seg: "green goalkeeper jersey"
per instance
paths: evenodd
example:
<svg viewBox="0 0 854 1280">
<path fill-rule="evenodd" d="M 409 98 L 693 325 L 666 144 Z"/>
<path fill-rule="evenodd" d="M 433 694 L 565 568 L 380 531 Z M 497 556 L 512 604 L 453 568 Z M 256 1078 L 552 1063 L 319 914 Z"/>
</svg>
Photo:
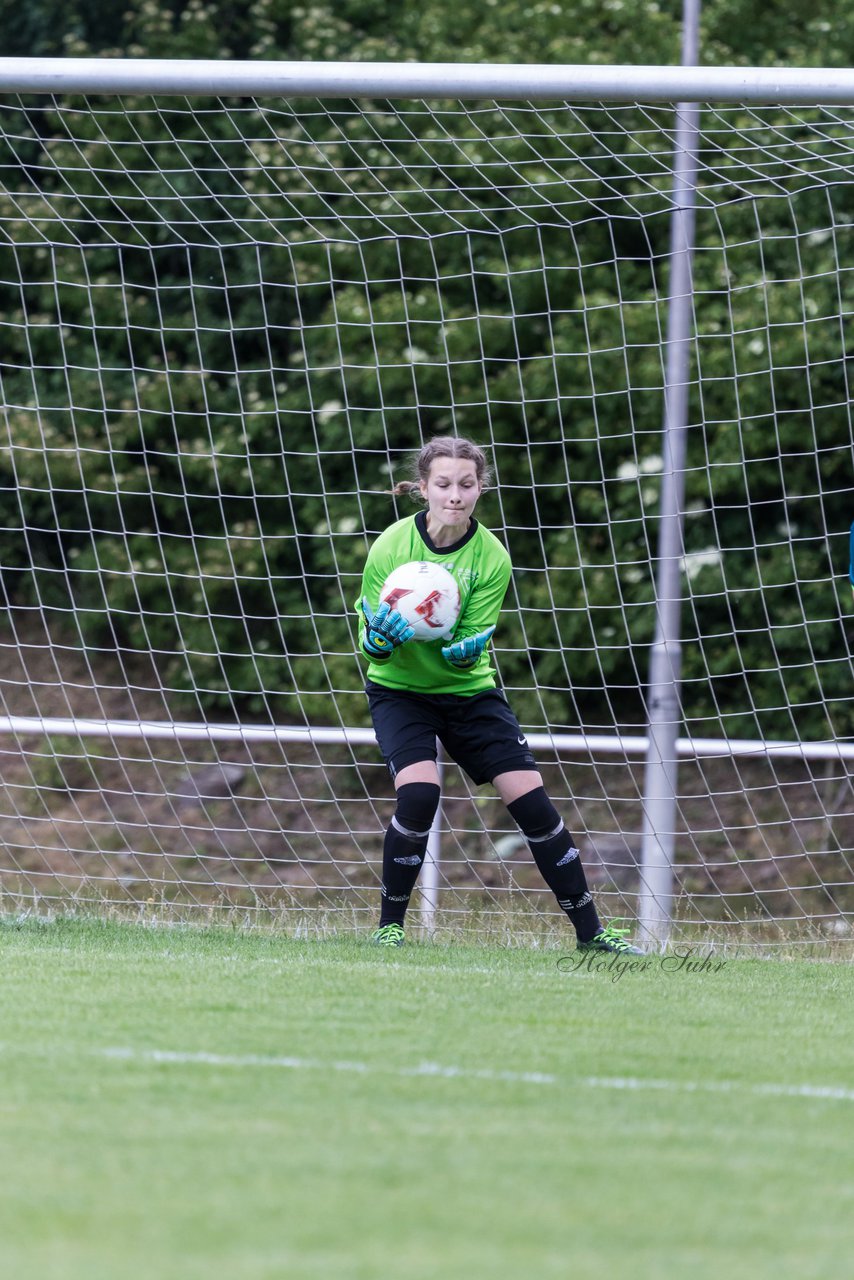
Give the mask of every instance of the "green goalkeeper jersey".
<svg viewBox="0 0 854 1280">
<path fill-rule="evenodd" d="M 373 610 L 378 607 L 381 588 L 392 569 L 411 561 L 431 561 L 442 565 L 456 579 L 460 591 L 461 609 L 453 634 L 454 642 L 477 634 L 496 623 L 512 572 L 509 554 L 493 533 L 473 519 L 464 537 L 448 547 L 435 547 L 427 532 L 425 510 L 390 525 L 372 545 L 364 569 L 361 591 L 356 606 L 360 621 L 359 644 L 364 640 L 365 628 L 360 603 L 364 596 Z M 442 647 L 450 642 L 446 638 L 430 641 L 409 641 L 398 649 L 383 663 L 368 661 L 368 680 L 388 688 L 426 694 L 454 694 L 469 696 L 496 687 L 496 674 L 487 647 L 473 667 L 463 670 L 452 667 L 442 656 Z"/>
</svg>

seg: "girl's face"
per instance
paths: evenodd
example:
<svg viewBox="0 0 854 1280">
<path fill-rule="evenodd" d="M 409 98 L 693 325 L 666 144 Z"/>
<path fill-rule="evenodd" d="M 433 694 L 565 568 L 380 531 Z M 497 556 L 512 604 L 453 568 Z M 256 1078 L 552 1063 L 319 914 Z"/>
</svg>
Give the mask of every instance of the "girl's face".
<svg viewBox="0 0 854 1280">
<path fill-rule="evenodd" d="M 421 483 L 420 490 L 429 507 L 428 518 L 430 528 L 468 528 L 469 521 L 482 489 L 474 462 L 466 459 L 440 457 L 433 460 L 427 481 Z"/>
</svg>

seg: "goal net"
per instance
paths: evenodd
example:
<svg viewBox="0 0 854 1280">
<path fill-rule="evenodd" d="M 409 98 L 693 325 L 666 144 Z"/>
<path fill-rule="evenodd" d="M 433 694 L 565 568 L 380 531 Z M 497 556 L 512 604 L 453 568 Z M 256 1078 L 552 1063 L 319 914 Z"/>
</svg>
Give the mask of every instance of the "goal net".
<svg viewBox="0 0 854 1280">
<path fill-rule="evenodd" d="M 6 94 L 0 103 L 0 576 L 0 881 L 4 911 L 129 911 L 153 918 L 236 918 L 345 929 L 374 920 L 382 839 L 393 797 L 368 721 L 352 613 L 367 545 L 389 522 L 415 509 L 388 492 L 430 435 L 460 432 L 488 446 L 497 477 L 478 512 L 509 548 L 515 572 L 494 645 L 505 691 L 536 748 L 548 788 L 580 845 L 603 915 L 634 919 L 640 889 L 649 658 L 654 627 L 676 106 L 619 103 Z M 718 105 L 700 111 L 681 587 L 683 652 L 675 834 L 674 937 L 761 943 L 825 942 L 848 934 L 854 906 L 854 819 L 849 760 L 854 757 L 848 532 L 854 513 L 850 379 L 854 117 L 850 108 Z M 566 938 L 565 924 L 501 803 L 448 764 L 426 908 L 432 929 L 465 928 L 499 937 Z"/>
</svg>

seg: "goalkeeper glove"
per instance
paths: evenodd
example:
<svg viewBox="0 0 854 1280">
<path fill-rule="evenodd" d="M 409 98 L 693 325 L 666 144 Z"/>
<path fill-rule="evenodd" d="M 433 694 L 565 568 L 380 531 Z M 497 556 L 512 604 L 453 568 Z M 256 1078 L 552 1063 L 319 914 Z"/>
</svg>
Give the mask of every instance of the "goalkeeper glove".
<svg viewBox="0 0 854 1280">
<path fill-rule="evenodd" d="M 494 625 L 480 633 L 442 648 L 442 655 L 449 664 L 459 669 L 468 669 L 474 666 L 480 658 L 488 642 L 495 630 Z"/>
<path fill-rule="evenodd" d="M 391 657 L 395 649 L 412 639 L 415 632 L 398 611 L 392 610 L 387 602 L 382 602 L 374 613 L 371 609 L 366 597 L 361 600 L 361 608 L 365 621 L 365 635 L 363 641 L 364 652 L 375 661 L 385 661 Z"/>
</svg>

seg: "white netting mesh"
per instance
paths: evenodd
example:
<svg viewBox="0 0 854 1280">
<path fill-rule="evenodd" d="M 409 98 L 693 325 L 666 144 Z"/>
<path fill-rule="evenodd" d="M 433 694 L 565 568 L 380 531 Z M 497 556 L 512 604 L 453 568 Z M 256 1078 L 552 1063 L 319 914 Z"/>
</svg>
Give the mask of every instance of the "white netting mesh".
<svg viewBox="0 0 854 1280">
<path fill-rule="evenodd" d="M 526 729 L 610 737 L 612 750 L 539 752 L 551 792 L 578 836 L 605 912 L 633 916 L 638 880 L 644 692 L 653 627 L 674 111 L 673 107 L 26 98 L 0 105 L 0 310 L 3 713 L 60 720 L 40 737 L 15 720 L 0 742 L 2 886 L 7 903 L 138 902 L 342 918 L 371 916 L 391 786 L 370 744 L 127 735 L 127 722 L 343 728 L 368 724 L 350 615 L 368 540 L 405 509 L 383 493 L 425 435 L 456 430 L 491 446 L 498 484 L 479 512 L 510 548 L 516 572 L 495 644 L 507 692 Z M 845 633 L 847 528 L 854 513 L 847 324 L 851 308 L 852 114 L 846 109 L 704 107 L 701 121 L 684 569 L 684 737 L 721 741 L 679 770 L 678 918 L 740 937 L 819 936 L 846 928 L 852 893 L 852 793 L 846 760 L 730 754 L 730 740 L 830 742 L 851 738 L 852 672 Z M 439 921 L 466 914 L 496 928 L 550 927 L 554 909 L 500 805 L 447 769 Z M 78 717 L 124 722 L 109 735 L 82 733 Z"/>
</svg>

